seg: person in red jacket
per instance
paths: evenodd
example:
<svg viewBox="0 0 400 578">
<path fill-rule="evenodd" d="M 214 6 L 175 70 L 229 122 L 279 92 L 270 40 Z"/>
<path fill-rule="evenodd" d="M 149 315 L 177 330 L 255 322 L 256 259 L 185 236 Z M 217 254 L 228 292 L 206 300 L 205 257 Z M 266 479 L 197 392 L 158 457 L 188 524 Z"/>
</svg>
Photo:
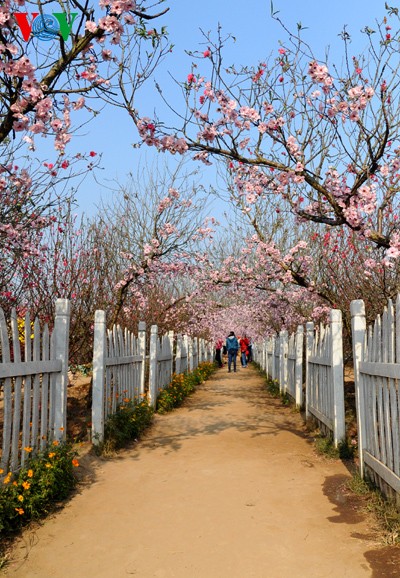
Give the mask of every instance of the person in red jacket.
<svg viewBox="0 0 400 578">
<path fill-rule="evenodd" d="M 247 358 L 248 354 L 249 340 L 246 335 L 243 335 L 243 337 L 241 337 L 239 341 L 241 353 L 241 363 L 243 367 L 247 367 Z"/>
</svg>

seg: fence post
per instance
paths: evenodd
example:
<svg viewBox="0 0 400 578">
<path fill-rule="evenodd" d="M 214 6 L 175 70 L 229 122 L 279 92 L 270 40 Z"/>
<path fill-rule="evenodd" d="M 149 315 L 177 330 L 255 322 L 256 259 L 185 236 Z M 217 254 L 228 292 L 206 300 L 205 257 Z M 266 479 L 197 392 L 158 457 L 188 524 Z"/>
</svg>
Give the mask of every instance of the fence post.
<svg viewBox="0 0 400 578">
<path fill-rule="evenodd" d="M 363 359 L 363 351 L 365 342 L 366 330 L 365 306 L 363 300 L 353 300 L 350 305 L 352 334 L 353 352 L 354 375 L 355 387 L 355 395 L 357 415 L 357 432 L 359 453 L 360 471 L 360 476 L 364 479 L 364 458 L 363 453 L 366 448 L 365 439 L 366 435 L 365 426 L 365 394 L 362 376 L 360 374 L 360 364 Z"/>
<path fill-rule="evenodd" d="M 300 408 L 303 404 L 303 346 L 304 336 L 304 329 L 302 325 L 299 325 L 297 329 L 296 336 L 296 353 L 295 376 L 296 407 Z"/>
<path fill-rule="evenodd" d="M 345 439 L 345 423 L 344 400 L 343 364 L 342 324 L 342 314 L 340 310 L 331 310 L 331 324 L 332 346 L 332 368 L 333 376 L 334 398 L 334 438 L 335 448 L 339 443 Z"/>
<path fill-rule="evenodd" d="M 170 370 L 170 374 L 171 378 L 174 371 L 174 331 L 172 330 L 171 329 L 168 333 L 168 335 L 170 346 L 171 360 L 170 365 L 171 369 Z"/>
<path fill-rule="evenodd" d="M 187 340 L 187 344 L 188 350 L 187 348 L 188 358 L 188 371 L 191 372 L 193 371 L 193 338 L 188 336 L 187 335 L 188 342 Z"/>
<path fill-rule="evenodd" d="M 65 439 L 66 435 L 67 407 L 68 368 L 69 354 L 69 336 L 70 314 L 70 302 L 66 299 L 57 299 L 55 305 L 54 338 L 54 358 L 61 361 L 62 366 L 61 372 L 56 374 L 54 399 L 55 403 L 54 414 L 54 438 L 57 440 Z"/>
<path fill-rule="evenodd" d="M 286 393 L 287 389 L 287 364 L 288 342 L 288 334 L 286 330 L 282 330 L 280 333 L 280 346 L 279 357 L 280 359 L 279 372 L 280 392 Z"/>
<path fill-rule="evenodd" d="M 197 350 L 196 348 L 197 344 L 196 339 L 195 337 L 191 337 L 190 344 L 191 342 L 191 364 L 190 371 L 193 371 L 197 366 L 195 362 L 195 357 L 197 354 Z"/>
<path fill-rule="evenodd" d="M 176 347 L 175 368 L 175 373 L 177 374 L 181 373 L 181 363 L 182 343 L 182 336 L 183 335 L 179 334 L 177 336 Z"/>
<path fill-rule="evenodd" d="M 276 379 L 275 370 L 275 357 L 276 341 L 277 337 L 275 336 L 273 337 L 272 338 L 272 366 L 271 377 L 273 381 Z"/>
<path fill-rule="evenodd" d="M 94 334 L 93 355 L 93 371 L 92 394 L 92 443 L 95 444 L 102 442 L 104 435 L 104 398 L 105 392 L 104 388 L 105 368 L 106 338 L 106 312 L 101 310 L 95 310 Z"/>
<path fill-rule="evenodd" d="M 306 379 L 305 410 L 306 420 L 310 417 L 309 407 L 310 393 L 311 370 L 309 360 L 311 356 L 312 352 L 313 345 L 314 339 L 314 323 L 309 321 L 306 325 Z"/>
<path fill-rule="evenodd" d="M 151 325 L 150 344 L 150 355 L 149 378 L 149 403 L 155 408 L 156 404 L 157 392 L 157 361 L 158 339 L 158 325 Z"/>
<path fill-rule="evenodd" d="M 140 377 L 139 388 L 139 395 L 143 398 L 145 391 L 145 380 L 146 358 L 146 323 L 140 320 L 138 327 L 138 334 L 139 354 L 142 360 L 141 365 Z"/>
</svg>

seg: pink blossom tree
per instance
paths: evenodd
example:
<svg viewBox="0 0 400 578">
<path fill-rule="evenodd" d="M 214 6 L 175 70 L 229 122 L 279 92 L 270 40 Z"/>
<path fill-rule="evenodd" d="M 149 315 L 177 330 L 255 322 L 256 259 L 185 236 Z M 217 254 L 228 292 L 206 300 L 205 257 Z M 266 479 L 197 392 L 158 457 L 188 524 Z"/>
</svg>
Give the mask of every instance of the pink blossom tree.
<svg viewBox="0 0 400 578">
<path fill-rule="evenodd" d="M 58 220 L 53 208 L 66 198 L 70 178 L 92 170 L 97 165 L 96 150 L 67 157 L 67 146 L 78 126 L 85 123 L 98 114 L 99 98 L 111 105 L 119 105 L 127 96 L 133 102 L 135 92 L 148 77 L 169 48 L 164 30 L 147 29 L 147 23 L 158 18 L 167 10 L 158 10 L 157 3 L 149 9 L 145 1 L 123 0 L 104 0 L 92 5 L 71 0 L 62 3 L 45 1 L 5 0 L 0 5 L 0 247 L 2 260 L 0 267 L 0 303 L 6 306 L 18 302 L 19 291 L 30 274 L 27 264 L 35 264 L 34 274 L 47 257 L 46 248 L 42 241 L 44 230 Z M 41 138 L 51 139 L 54 144 L 54 158 L 44 160 L 38 150 Z"/>
<path fill-rule="evenodd" d="M 400 32 L 398 10 L 387 6 L 387 15 L 372 28 L 363 29 L 366 47 L 361 55 L 352 54 L 351 39 L 345 28 L 342 33 L 343 47 L 343 64 L 339 66 L 325 57 L 318 57 L 302 37 L 300 28 L 294 35 L 283 26 L 287 39 L 264 61 L 246 67 L 226 66 L 223 59 L 225 43 L 230 39 L 205 37 L 207 49 L 194 53 L 192 68 L 181 82 L 183 119 L 172 131 L 144 114 L 135 120 L 143 142 L 160 150 L 189 155 L 206 164 L 221 163 L 230 181 L 230 201 L 247 219 L 255 234 L 253 248 L 263 264 L 265 286 L 272 280 L 286 285 L 292 283 L 320 296 L 333 306 L 339 299 L 320 277 L 314 262 L 312 236 L 329 228 L 333 237 L 341 230 L 346 231 L 345 238 L 353 238 L 363 275 L 371 274 L 371 259 L 364 249 L 376 247 L 375 259 L 380 261 L 382 272 L 395 268 L 400 252 L 400 231 L 398 222 L 400 165 L 400 118 L 398 41 Z M 313 224 L 308 236 L 294 239 L 293 244 L 282 249 L 279 236 L 262 217 L 266 213 L 284 214 L 292 228 Z M 391 290 L 399 289 L 396 281 Z"/>
</svg>

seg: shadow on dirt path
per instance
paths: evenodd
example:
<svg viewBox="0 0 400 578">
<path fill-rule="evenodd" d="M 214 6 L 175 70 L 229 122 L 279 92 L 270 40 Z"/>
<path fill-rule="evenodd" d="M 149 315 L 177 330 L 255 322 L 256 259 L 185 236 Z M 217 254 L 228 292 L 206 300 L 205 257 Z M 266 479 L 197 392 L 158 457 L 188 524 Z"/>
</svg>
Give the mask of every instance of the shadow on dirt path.
<svg viewBox="0 0 400 578">
<path fill-rule="evenodd" d="M 398 549 L 378 549 L 370 520 L 361 513 L 356 500 L 344 488 L 350 474 L 341 461 L 328 461 L 316 455 L 300 416 L 267 395 L 262 379 L 253 367 L 229 374 L 222 368 L 177 410 L 167 415 L 158 416 L 142 440 L 112 461 L 104 461 L 89 455 L 85 461 L 85 480 L 79 492 L 61 512 L 49 519 L 40 527 L 27 530 L 16 544 L 12 554 L 13 560 L 4 575 L 15 578 L 117 578 L 134 575 L 140 578 L 284 578 L 367 577 L 396 576 Z"/>
</svg>

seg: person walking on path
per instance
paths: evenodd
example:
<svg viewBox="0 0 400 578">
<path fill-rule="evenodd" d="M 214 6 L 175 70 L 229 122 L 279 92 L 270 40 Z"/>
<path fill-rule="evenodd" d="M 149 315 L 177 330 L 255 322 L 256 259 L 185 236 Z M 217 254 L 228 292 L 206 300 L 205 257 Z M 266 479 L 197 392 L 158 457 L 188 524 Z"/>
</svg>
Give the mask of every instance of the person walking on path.
<svg viewBox="0 0 400 578">
<path fill-rule="evenodd" d="M 242 367 L 247 367 L 247 359 L 248 353 L 249 341 L 246 335 L 244 333 L 243 337 L 241 337 L 239 341 L 241 353 L 241 363 Z"/>
<path fill-rule="evenodd" d="M 231 372 L 231 365 L 233 361 L 234 372 L 236 372 L 236 361 L 237 355 L 239 348 L 239 343 L 233 331 L 231 331 L 228 336 L 226 340 L 226 345 L 228 356 L 228 372 Z"/>
</svg>

